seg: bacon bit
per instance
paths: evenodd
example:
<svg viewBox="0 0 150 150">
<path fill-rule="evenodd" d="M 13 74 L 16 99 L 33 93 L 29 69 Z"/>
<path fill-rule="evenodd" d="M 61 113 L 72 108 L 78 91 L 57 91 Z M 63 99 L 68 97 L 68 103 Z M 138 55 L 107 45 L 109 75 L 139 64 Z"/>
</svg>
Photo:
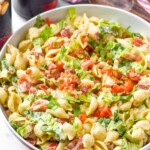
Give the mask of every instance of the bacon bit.
<svg viewBox="0 0 150 150">
<path fill-rule="evenodd" d="M 30 87 L 31 85 L 26 76 L 23 76 L 19 78 L 18 83 L 19 90 L 22 92 L 29 92 Z"/>
<path fill-rule="evenodd" d="M 135 72 L 129 72 L 128 74 L 129 80 L 130 78 L 133 82 L 137 82 L 141 79 L 141 75 Z"/>
<path fill-rule="evenodd" d="M 51 72 L 53 70 L 57 69 L 57 66 L 56 65 L 52 63 L 53 64 L 49 64 L 48 66 L 48 70 Z"/>
<path fill-rule="evenodd" d="M 38 100 L 34 102 L 33 101 L 31 108 L 30 106 L 31 111 L 38 112 L 42 112 L 47 110 L 48 108 L 48 102 L 49 104 L 48 100 Z"/>
<path fill-rule="evenodd" d="M 54 72 L 53 70 L 52 76 L 56 81 L 60 76 L 61 74 L 59 70 L 55 70 Z"/>
<path fill-rule="evenodd" d="M 88 57 L 87 56 L 85 52 L 87 52 L 82 48 L 78 48 L 80 49 L 77 49 L 70 53 L 70 56 L 76 57 L 80 59 L 80 55 L 84 55 L 84 57 Z"/>
<path fill-rule="evenodd" d="M 85 86 L 83 87 L 81 87 L 82 94 L 83 92 L 84 94 L 88 92 L 89 88 Z"/>
<path fill-rule="evenodd" d="M 50 74 L 50 71 L 46 70 L 44 73 L 44 74 L 47 78 Z"/>
<path fill-rule="evenodd" d="M 56 150 L 58 146 L 58 143 L 56 142 L 50 142 L 50 144 L 48 148 L 48 150 Z"/>
<path fill-rule="evenodd" d="M 88 70 L 92 68 L 94 64 L 95 63 L 91 60 L 87 60 L 83 62 L 82 61 L 81 66 L 86 70 Z"/>
<path fill-rule="evenodd" d="M 146 84 L 142 84 L 140 83 L 136 86 L 141 89 L 148 90 L 150 89 L 150 85 Z"/>
<path fill-rule="evenodd" d="M 29 93 L 32 94 L 36 94 L 37 93 L 37 89 L 33 88 L 30 88 Z"/>
<path fill-rule="evenodd" d="M 68 29 L 62 29 L 60 33 L 61 38 L 62 37 L 66 37 L 70 38 L 71 36 L 71 34 Z"/>
<path fill-rule="evenodd" d="M 36 144 L 36 140 L 30 139 L 26 140 L 32 145 L 35 145 Z"/>
<path fill-rule="evenodd" d="M 142 60 L 142 57 L 138 55 L 132 54 L 124 54 L 123 57 L 129 60 L 137 61 L 138 62 Z"/>
<path fill-rule="evenodd" d="M 57 121 L 63 125 L 63 124 L 69 120 L 66 119 L 57 119 Z"/>
<path fill-rule="evenodd" d="M 76 149 L 74 150 L 79 150 L 83 149 L 83 147 L 82 138 L 80 137 L 77 138 L 68 143 L 67 147 L 66 145 L 66 150 L 71 150 Z"/>
</svg>

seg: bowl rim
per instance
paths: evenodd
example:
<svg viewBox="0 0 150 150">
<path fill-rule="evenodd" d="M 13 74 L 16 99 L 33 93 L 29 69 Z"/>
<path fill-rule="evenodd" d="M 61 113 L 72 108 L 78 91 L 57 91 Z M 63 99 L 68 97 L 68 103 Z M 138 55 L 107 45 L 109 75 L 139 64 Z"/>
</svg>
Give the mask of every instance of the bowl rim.
<svg viewBox="0 0 150 150">
<path fill-rule="evenodd" d="M 115 11 L 121 12 L 127 14 L 128 16 L 132 16 L 132 17 L 137 19 L 141 22 L 142 22 L 148 26 L 149 26 L 150 29 L 150 23 L 142 18 L 132 13 L 122 9 L 113 7 L 111 6 L 102 5 L 92 4 L 77 4 L 75 5 L 69 5 L 61 7 L 56 8 L 52 10 L 51 10 L 41 13 L 30 19 L 26 22 L 18 29 L 17 29 L 15 33 L 12 34 L 12 35 L 7 41 L 4 45 L 0 52 L 0 61 L 2 58 L 2 56 L 5 52 L 6 47 L 15 36 L 26 26 L 35 20 L 37 16 L 45 16 L 52 12 L 58 12 L 60 10 L 66 9 L 74 7 L 76 8 L 85 7 L 96 7 L 100 9 L 102 8 L 109 9 Z M 19 141 L 29 148 L 33 150 L 39 150 L 39 149 L 28 142 L 15 131 L 8 121 L 8 120 L 5 113 L 3 111 L 4 107 L 0 104 L 0 112 L 2 117 L 5 122 L 5 123 L 9 129 L 16 137 Z M 149 146 L 148 145 L 148 143 L 147 145 L 142 148 Z"/>
</svg>

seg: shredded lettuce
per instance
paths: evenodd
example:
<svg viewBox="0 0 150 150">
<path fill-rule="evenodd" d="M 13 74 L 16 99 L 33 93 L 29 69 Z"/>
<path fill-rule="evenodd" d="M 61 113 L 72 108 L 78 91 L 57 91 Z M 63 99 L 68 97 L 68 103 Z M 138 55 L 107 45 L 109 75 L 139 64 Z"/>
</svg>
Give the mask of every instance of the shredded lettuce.
<svg viewBox="0 0 150 150">
<path fill-rule="evenodd" d="M 41 38 L 45 41 L 49 39 L 52 35 L 52 28 L 47 26 L 46 26 L 44 30 L 42 31 L 40 37 L 41 35 Z"/>
</svg>

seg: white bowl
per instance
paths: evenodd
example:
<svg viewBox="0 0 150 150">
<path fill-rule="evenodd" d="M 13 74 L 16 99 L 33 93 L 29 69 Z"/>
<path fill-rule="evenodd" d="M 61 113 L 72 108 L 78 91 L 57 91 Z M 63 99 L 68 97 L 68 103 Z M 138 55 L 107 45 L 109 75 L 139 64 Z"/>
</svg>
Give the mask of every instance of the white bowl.
<svg viewBox="0 0 150 150">
<path fill-rule="evenodd" d="M 88 16 L 95 16 L 97 17 L 120 22 L 124 27 L 131 27 L 130 30 L 136 32 L 142 33 L 148 37 L 150 40 L 150 24 L 146 21 L 139 17 L 133 14 L 126 11 L 120 9 L 107 6 L 95 5 L 87 4 L 85 5 L 76 5 L 63 7 L 48 11 L 39 15 L 43 18 L 48 17 L 53 21 L 57 21 L 64 17 L 67 13 L 68 9 L 71 7 L 75 7 L 77 11 L 77 14 L 80 14 L 87 13 Z M 9 44 L 13 44 L 15 47 L 24 37 L 24 36 L 28 29 L 29 28 L 33 26 L 36 18 L 35 16 L 34 18 L 30 20 L 15 33 L 6 43 L 2 49 L 0 54 L 0 58 L 1 60 L 4 55 L 6 50 L 6 46 L 9 42 Z M 36 149 L 38 148 L 36 148 L 30 144 L 16 133 L 16 132 L 10 125 L 7 120 L 7 118 L 3 108 L 1 105 L 1 112 L 3 113 L 4 119 L 6 123 L 9 128 L 21 142 L 31 149 L 37 150 Z M 142 150 L 148 150 L 150 149 L 150 145 L 148 145 L 144 147 L 146 148 L 142 148 Z"/>
</svg>

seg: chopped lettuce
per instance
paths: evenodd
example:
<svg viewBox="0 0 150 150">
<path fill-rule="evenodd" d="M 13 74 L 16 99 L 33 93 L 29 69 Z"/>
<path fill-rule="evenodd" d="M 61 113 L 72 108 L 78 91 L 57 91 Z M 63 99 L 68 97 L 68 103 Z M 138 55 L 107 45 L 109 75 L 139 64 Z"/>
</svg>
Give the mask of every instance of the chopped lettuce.
<svg viewBox="0 0 150 150">
<path fill-rule="evenodd" d="M 34 26 L 35 27 L 39 28 L 45 24 L 45 21 L 40 17 L 42 16 L 37 16 L 35 21 Z"/>
<path fill-rule="evenodd" d="M 68 12 L 66 20 L 67 20 L 67 23 L 73 25 L 71 26 L 75 26 L 73 24 L 75 17 L 76 13 L 76 9 L 74 8 L 70 8 Z"/>
<path fill-rule="evenodd" d="M 65 99 L 73 103 L 78 102 L 79 102 L 81 101 L 76 98 L 72 96 L 68 93 L 67 92 Z"/>
<path fill-rule="evenodd" d="M 124 138 L 122 143 L 121 146 L 120 150 L 139 150 L 140 149 L 140 145 L 135 143 L 132 143 L 127 140 Z"/>
<path fill-rule="evenodd" d="M 75 117 L 76 116 L 79 116 L 80 112 L 81 114 L 80 105 L 76 103 L 73 108 L 74 112 Z"/>
<path fill-rule="evenodd" d="M 60 55 L 60 59 L 63 59 L 67 51 L 66 47 L 64 46 L 61 47 Z"/>
<path fill-rule="evenodd" d="M 52 28 L 47 26 L 46 26 L 44 30 L 42 31 L 40 37 L 41 35 L 41 38 L 45 41 L 49 39 L 52 35 Z"/>
</svg>

